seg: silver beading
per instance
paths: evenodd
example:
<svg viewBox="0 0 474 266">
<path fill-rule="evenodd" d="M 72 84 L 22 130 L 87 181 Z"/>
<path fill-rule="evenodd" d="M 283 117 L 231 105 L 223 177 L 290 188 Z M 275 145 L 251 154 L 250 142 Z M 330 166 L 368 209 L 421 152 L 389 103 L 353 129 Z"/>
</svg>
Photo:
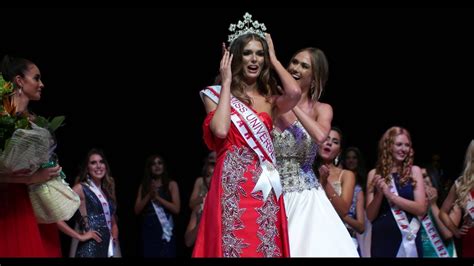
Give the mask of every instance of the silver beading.
<svg viewBox="0 0 474 266">
<path fill-rule="evenodd" d="M 240 36 L 243 35 L 250 33 L 253 33 L 265 38 L 265 34 L 266 28 L 264 24 L 263 23 L 259 23 L 257 20 L 253 21 L 252 19 L 252 15 L 250 15 L 247 11 L 244 16 L 243 15 L 244 20 L 243 22 L 239 20 L 237 24 L 230 24 L 229 31 L 234 33 L 228 36 L 228 42 L 231 43 Z"/>
</svg>

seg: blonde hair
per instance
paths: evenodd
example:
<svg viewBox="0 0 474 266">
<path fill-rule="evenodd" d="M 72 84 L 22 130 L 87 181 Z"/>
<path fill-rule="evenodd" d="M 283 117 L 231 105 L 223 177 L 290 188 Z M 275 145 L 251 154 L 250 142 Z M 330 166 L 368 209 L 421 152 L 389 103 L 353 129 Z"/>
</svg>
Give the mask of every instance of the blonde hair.
<svg viewBox="0 0 474 266">
<path fill-rule="evenodd" d="M 457 198 L 455 203 L 462 208 L 465 209 L 467 203 L 468 195 L 474 187 L 474 140 L 471 140 L 466 152 L 464 165 L 464 169 L 462 175 L 456 181 L 456 190 Z"/>
<path fill-rule="evenodd" d="M 376 167 L 376 173 L 381 175 L 385 180 L 388 185 L 391 179 L 391 172 L 393 165 L 394 160 L 392 151 L 395 139 L 398 135 L 406 135 L 410 143 L 410 149 L 408 155 L 403 162 L 401 168 L 397 169 L 397 171 L 400 175 L 400 185 L 404 185 L 410 180 L 414 186 L 416 183 L 411 175 L 411 170 L 413 165 L 414 157 L 414 151 L 411 144 L 412 143 L 410 133 L 404 128 L 395 126 L 390 128 L 386 131 L 382 137 L 379 142 L 378 149 L 378 157 Z"/>
</svg>

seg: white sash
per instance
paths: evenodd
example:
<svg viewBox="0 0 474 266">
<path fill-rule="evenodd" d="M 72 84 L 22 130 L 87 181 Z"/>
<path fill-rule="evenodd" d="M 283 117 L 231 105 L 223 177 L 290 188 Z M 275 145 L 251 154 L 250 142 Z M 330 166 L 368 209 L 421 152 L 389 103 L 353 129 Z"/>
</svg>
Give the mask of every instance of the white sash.
<svg viewBox="0 0 474 266">
<path fill-rule="evenodd" d="M 252 192 L 262 191 L 262 193 L 265 201 L 273 187 L 277 201 L 282 193 L 282 188 L 279 174 L 274 165 L 276 162 L 272 139 L 270 134 L 265 125 L 255 113 L 243 103 L 235 97 L 231 96 L 230 105 L 234 111 L 231 115 L 231 119 L 233 123 L 247 143 L 258 156 L 262 170 L 262 172 Z M 201 91 L 200 95 L 202 99 L 206 95 L 217 104 L 219 101 L 219 94 L 222 86 L 211 86 L 206 89 Z"/>
<path fill-rule="evenodd" d="M 468 198 L 466 206 L 467 211 L 470 215 L 471 219 L 474 220 L 474 201 L 471 195 L 471 191 L 470 193 L 469 191 Z"/>
<path fill-rule="evenodd" d="M 406 213 L 395 205 L 390 203 L 391 210 L 393 215 L 402 235 L 402 241 L 397 254 L 397 257 L 418 257 L 415 241 L 417 233 L 420 227 L 420 223 L 416 217 L 412 218 L 410 223 L 408 223 L 408 219 Z M 391 181 L 389 188 L 392 193 L 398 196 L 398 193 L 392 176 Z"/>
<path fill-rule="evenodd" d="M 162 239 L 165 239 L 168 243 L 171 240 L 173 227 L 174 225 L 172 216 L 168 219 L 164 210 L 163 207 L 160 206 L 152 201 L 151 202 L 152 204 L 159 221 L 162 227 L 162 231 L 163 231 L 162 235 Z"/>
<path fill-rule="evenodd" d="M 448 252 L 435 226 L 429 215 L 430 214 L 426 214 L 422 220 L 422 224 L 427 234 L 431 244 L 435 250 L 439 258 L 440 257 L 450 257 Z"/>
<path fill-rule="evenodd" d="M 101 188 L 100 190 L 90 178 L 86 184 L 87 185 L 88 185 L 92 192 L 96 195 L 100 202 L 102 206 L 103 211 L 110 234 L 109 244 L 108 249 L 108 257 L 113 257 L 114 255 L 114 243 L 112 235 L 112 225 L 110 209 L 109 204 L 106 198 L 102 193 Z"/>
</svg>

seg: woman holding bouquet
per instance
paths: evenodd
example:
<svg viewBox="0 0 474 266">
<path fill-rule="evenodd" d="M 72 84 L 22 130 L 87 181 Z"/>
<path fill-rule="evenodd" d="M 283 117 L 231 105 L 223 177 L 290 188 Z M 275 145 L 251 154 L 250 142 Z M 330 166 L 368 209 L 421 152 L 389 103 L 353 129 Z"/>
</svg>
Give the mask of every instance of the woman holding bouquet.
<svg viewBox="0 0 474 266">
<path fill-rule="evenodd" d="M 57 229 L 49 230 L 52 225 L 38 225 L 27 190 L 27 185 L 44 182 L 60 174 L 61 169 L 60 165 L 50 168 L 41 168 L 32 173 L 27 169 L 5 169 L 4 162 L 0 160 L 0 257 L 41 257 L 60 256 L 60 247 Z M 16 117 L 24 117 L 31 122 L 35 122 L 35 116 L 28 111 L 29 101 L 40 100 L 44 85 L 41 80 L 41 73 L 37 66 L 27 59 L 4 56 L 1 65 L 1 84 L 0 90 L 3 105 L 0 106 L 1 129 L 0 142 L 0 149 L 3 151 L 7 136 L 3 122 Z M 47 229 L 46 232 L 40 228 Z"/>
</svg>

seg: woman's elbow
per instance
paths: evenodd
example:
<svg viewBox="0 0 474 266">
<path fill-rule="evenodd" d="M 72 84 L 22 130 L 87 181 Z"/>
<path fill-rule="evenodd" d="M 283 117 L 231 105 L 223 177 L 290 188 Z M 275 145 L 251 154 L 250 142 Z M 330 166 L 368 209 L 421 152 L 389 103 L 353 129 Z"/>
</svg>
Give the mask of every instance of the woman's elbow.
<svg viewBox="0 0 474 266">
<path fill-rule="evenodd" d="M 227 137 L 229 131 L 229 127 L 221 126 L 220 127 L 216 127 L 213 131 L 214 134 L 217 138 L 224 139 Z"/>
<path fill-rule="evenodd" d="M 290 100 L 299 101 L 301 97 L 302 93 L 301 94 L 301 89 L 298 87 L 294 87 L 287 91 L 285 91 L 285 92 L 287 96 Z"/>
<path fill-rule="evenodd" d="M 453 237 L 453 233 L 448 229 L 446 230 L 442 230 L 447 232 L 444 232 L 441 234 L 443 239 L 444 240 L 446 241 L 452 239 Z"/>
<path fill-rule="evenodd" d="M 194 245 L 195 239 L 191 234 L 193 233 L 187 232 L 186 231 L 185 238 L 185 242 L 184 240 L 186 247 L 190 248 Z"/>
<path fill-rule="evenodd" d="M 176 206 L 172 209 L 171 208 L 171 212 L 175 215 L 178 215 L 180 212 L 180 206 Z"/>
<path fill-rule="evenodd" d="M 363 234 L 365 231 L 365 227 L 362 223 L 362 225 L 356 226 L 358 227 L 354 229 L 358 232 L 356 233 Z"/>
<path fill-rule="evenodd" d="M 135 206 L 134 208 L 134 212 L 137 216 L 138 215 L 141 213 L 141 208 L 139 206 Z"/>
<path fill-rule="evenodd" d="M 419 209 L 419 210 L 416 211 L 418 212 L 414 214 L 421 217 L 425 216 L 428 210 L 428 205 L 426 201 L 425 203 L 423 203 Z"/>
<path fill-rule="evenodd" d="M 344 204 L 341 209 L 341 213 L 342 211 L 344 215 L 343 217 L 346 215 L 348 215 L 350 208 L 350 204 L 349 204 L 345 202 L 344 203 Z"/>
<path fill-rule="evenodd" d="M 321 135 L 323 136 L 315 135 L 314 138 L 315 142 L 319 145 L 322 145 L 324 142 L 325 141 L 327 140 L 327 135 Z"/>
<path fill-rule="evenodd" d="M 375 220 L 376 216 L 377 215 L 370 212 L 367 212 L 367 218 L 371 224 L 374 220 Z"/>
<path fill-rule="evenodd" d="M 419 210 L 415 210 L 417 211 L 413 214 L 420 217 L 421 217 L 425 216 L 427 212 L 427 209 L 425 208 L 420 208 Z"/>
</svg>

